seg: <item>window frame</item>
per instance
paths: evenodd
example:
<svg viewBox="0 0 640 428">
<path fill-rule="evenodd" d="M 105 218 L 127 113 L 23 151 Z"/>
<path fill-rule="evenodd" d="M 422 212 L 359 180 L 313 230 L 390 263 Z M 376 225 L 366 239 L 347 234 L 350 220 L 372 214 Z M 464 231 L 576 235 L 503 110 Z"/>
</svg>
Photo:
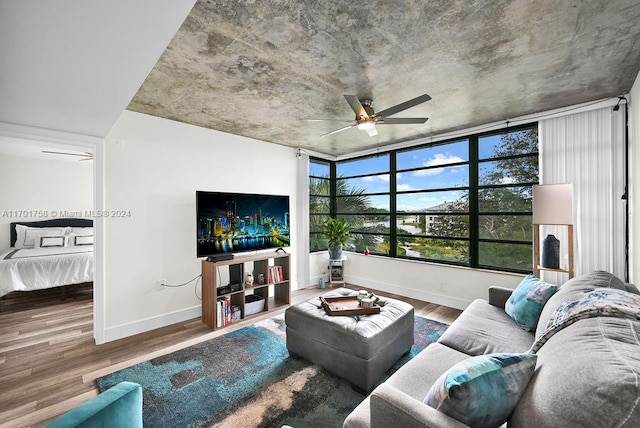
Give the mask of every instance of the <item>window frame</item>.
<svg viewBox="0 0 640 428">
<path fill-rule="evenodd" d="M 389 155 L 389 192 L 366 193 L 366 196 L 389 195 L 389 232 L 386 234 L 357 231 L 359 235 L 389 236 L 389 253 L 374 253 L 381 256 L 451 265 L 518 273 L 530 273 L 531 269 L 523 269 L 499 266 L 481 263 L 480 248 L 484 243 L 529 246 L 533 252 L 533 239 L 500 239 L 481 237 L 480 230 L 480 217 L 485 216 L 532 216 L 532 210 L 514 211 L 482 211 L 480 207 L 480 192 L 489 189 L 514 188 L 528 188 L 539 183 L 539 179 L 534 181 L 507 183 L 480 184 L 480 169 L 482 164 L 512 159 L 539 158 L 539 137 L 536 151 L 503 156 L 479 158 L 479 145 L 482 138 L 507 134 L 534 129 L 538 132 L 538 123 L 534 122 L 506 129 L 496 130 L 443 140 L 436 143 L 426 143 L 338 161 L 330 161 L 313 158 L 309 160 L 330 164 L 331 187 L 330 198 L 330 216 L 338 218 L 348 216 L 371 215 L 371 212 L 338 212 L 336 186 L 338 180 L 363 178 L 385 174 L 379 171 L 366 174 L 357 174 L 341 177 L 336 177 L 337 165 L 348 162 L 355 162 L 375 157 Z M 467 191 L 469 200 L 467 211 L 440 211 L 436 215 L 468 215 L 468 238 L 431 235 L 408 235 L 398 232 L 397 220 L 399 216 L 404 216 L 406 212 L 397 213 L 397 195 L 416 193 L 431 193 L 445 191 Z M 407 236 L 421 238 L 468 242 L 468 262 L 460 262 L 402 255 L 397 255 L 398 238 Z M 468 166 L 468 186 L 419 189 L 404 191 L 397 191 L 397 181 L 398 173 L 406 173 L 443 167 L 447 167 Z M 468 160 L 437 165 L 399 169 L 397 163 L 399 153 L 468 141 Z M 407 214 L 426 215 L 434 215 L 431 211 L 413 211 Z M 539 162 L 537 166 L 539 175 Z"/>
<path fill-rule="evenodd" d="M 312 216 L 334 216 L 335 211 L 334 207 L 335 203 L 335 183 L 333 177 L 335 177 L 335 162 L 316 158 L 310 158 L 309 162 L 318 164 L 327 165 L 329 168 L 329 177 L 313 175 L 309 167 L 308 188 L 312 179 L 317 180 L 326 180 L 329 184 L 329 195 L 309 193 L 309 211 L 308 215 L 309 225 L 309 251 L 312 252 L 327 251 L 327 245 L 319 245 L 313 249 L 311 248 L 314 243 L 323 243 L 323 240 L 320 238 L 321 232 L 312 230 L 312 226 L 313 222 L 311 220 Z M 329 211 L 320 211 L 316 212 L 311 210 L 312 200 L 314 198 L 328 199 Z"/>
</svg>

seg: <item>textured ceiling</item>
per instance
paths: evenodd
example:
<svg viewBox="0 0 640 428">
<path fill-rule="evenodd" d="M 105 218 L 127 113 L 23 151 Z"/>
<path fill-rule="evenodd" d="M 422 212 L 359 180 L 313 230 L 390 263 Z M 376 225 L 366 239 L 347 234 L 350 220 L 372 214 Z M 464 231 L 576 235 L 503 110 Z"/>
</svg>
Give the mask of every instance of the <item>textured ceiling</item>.
<svg viewBox="0 0 640 428">
<path fill-rule="evenodd" d="M 511 0 L 367 1 L 223 1 L 199 0 L 129 105 L 127 109 L 287 146 L 305 148 L 332 155 L 340 155 L 589 101 L 620 95 L 629 91 L 640 68 L 640 4 L 639 0 L 597 1 Z M 355 116 L 342 94 L 371 98 L 377 112 L 425 93 L 433 99 L 392 117 L 430 117 L 425 125 L 379 125 L 375 138 L 355 128 L 321 138 L 322 134 L 342 127 Z M 309 122 L 304 119 L 336 119 L 336 122 Z"/>
</svg>

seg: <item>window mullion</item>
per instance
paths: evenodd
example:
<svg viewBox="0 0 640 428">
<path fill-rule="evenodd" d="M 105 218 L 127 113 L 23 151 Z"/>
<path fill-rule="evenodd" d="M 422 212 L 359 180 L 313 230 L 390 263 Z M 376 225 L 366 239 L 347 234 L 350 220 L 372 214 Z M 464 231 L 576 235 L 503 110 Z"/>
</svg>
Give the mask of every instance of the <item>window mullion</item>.
<svg viewBox="0 0 640 428">
<path fill-rule="evenodd" d="M 336 163 L 332 161 L 330 164 L 330 216 L 336 219 L 337 205 L 337 190 Z"/>
<path fill-rule="evenodd" d="M 389 255 L 393 257 L 397 257 L 397 205 L 396 201 L 397 179 L 396 168 L 397 170 L 396 158 L 397 152 L 393 151 L 390 155 L 389 174 L 390 193 L 389 196 L 390 210 L 389 208 L 390 217 L 389 230 L 390 228 L 389 245 Z"/>
<path fill-rule="evenodd" d="M 469 144 L 469 209 L 469 262 L 471 267 L 477 267 L 479 263 L 479 200 L 478 196 L 479 168 L 479 149 L 477 136 L 470 136 L 468 140 Z"/>
</svg>

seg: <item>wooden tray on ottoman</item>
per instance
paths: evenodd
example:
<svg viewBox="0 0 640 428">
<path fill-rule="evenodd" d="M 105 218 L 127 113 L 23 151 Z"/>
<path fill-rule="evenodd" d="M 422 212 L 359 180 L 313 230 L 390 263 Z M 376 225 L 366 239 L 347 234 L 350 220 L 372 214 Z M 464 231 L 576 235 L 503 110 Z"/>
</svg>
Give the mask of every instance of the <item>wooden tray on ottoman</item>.
<svg viewBox="0 0 640 428">
<path fill-rule="evenodd" d="M 358 315 L 375 314 L 380 313 L 381 306 L 375 304 L 369 308 L 364 308 L 360 306 L 356 296 L 342 296 L 340 297 L 320 297 L 322 306 L 327 314 L 333 316 L 349 316 Z"/>
</svg>

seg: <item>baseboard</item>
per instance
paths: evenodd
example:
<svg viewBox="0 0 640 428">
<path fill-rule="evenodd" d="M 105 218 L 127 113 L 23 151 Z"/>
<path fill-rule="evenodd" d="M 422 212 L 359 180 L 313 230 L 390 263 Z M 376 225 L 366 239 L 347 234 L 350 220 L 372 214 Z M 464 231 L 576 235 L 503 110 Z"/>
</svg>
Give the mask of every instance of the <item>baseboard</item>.
<svg viewBox="0 0 640 428">
<path fill-rule="evenodd" d="M 105 329 L 104 334 L 105 342 L 109 342 L 149 331 L 188 320 L 201 317 L 202 313 L 201 305 L 193 307 L 141 320 Z"/>
<path fill-rule="evenodd" d="M 472 301 L 433 293 L 381 282 L 373 281 L 369 279 L 356 277 L 345 275 L 345 281 L 348 283 L 379 290 L 437 304 L 457 309 L 464 310 Z"/>
</svg>

